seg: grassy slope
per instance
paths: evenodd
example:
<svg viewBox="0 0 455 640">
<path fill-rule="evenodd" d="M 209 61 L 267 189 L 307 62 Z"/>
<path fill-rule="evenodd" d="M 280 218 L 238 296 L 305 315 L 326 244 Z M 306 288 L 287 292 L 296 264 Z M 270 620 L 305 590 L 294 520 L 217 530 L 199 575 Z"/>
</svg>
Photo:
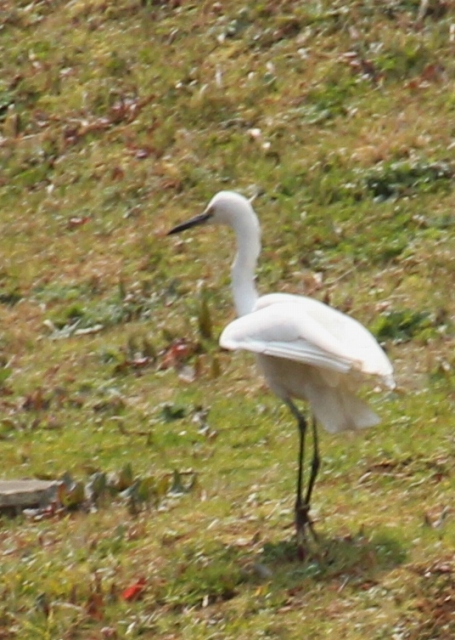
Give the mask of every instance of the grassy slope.
<svg viewBox="0 0 455 640">
<path fill-rule="evenodd" d="M 113 472 L 132 462 L 135 475 L 159 481 L 176 469 L 198 471 L 198 488 L 177 499 L 167 495 L 159 506 L 131 516 L 121 500 L 108 501 L 97 511 L 44 519 L 3 519 L 0 528 L 2 638 L 175 637 L 193 638 L 327 638 L 453 638 L 453 548 L 455 532 L 452 512 L 454 445 L 453 275 L 455 266 L 453 163 L 453 12 L 435 0 L 418 22 L 419 2 L 263 2 L 246 9 L 243 2 L 171 3 L 91 0 L 27 2 L 8 0 L 2 3 L 0 106 L 0 225 L 0 343 L 3 477 L 57 477 L 68 471 L 84 481 L 93 470 Z M 170 225 L 198 212 L 216 191 L 226 187 L 263 194 L 255 203 L 263 224 L 264 248 L 259 275 L 261 289 L 310 293 L 354 314 L 384 339 L 397 371 L 400 393 L 370 397 L 384 421 L 381 427 L 351 438 L 322 435 L 324 463 L 314 502 L 321 542 L 307 563 L 296 563 L 292 543 L 295 435 L 286 411 L 267 393 L 247 356 L 218 353 L 216 342 L 202 339 L 197 326 L 205 294 L 216 336 L 232 314 L 227 265 L 233 248 L 228 232 L 188 234 L 177 240 L 163 237 Z M 182 337 L 199 352 L 187 357 L 188 383 L 170 364 L 169 346 Z M 121 591 L 143 575 L 148 583 L 141 601 L 123 600 Z M 81 330 L 103 324 L 102 332 L 70 336 L 74 321 Z M 185 411 L 182 419 L 169 422 L 163 404 Z M 200 406 L 209 412 L 205 430 L 196 420 Z"/>
</svg>

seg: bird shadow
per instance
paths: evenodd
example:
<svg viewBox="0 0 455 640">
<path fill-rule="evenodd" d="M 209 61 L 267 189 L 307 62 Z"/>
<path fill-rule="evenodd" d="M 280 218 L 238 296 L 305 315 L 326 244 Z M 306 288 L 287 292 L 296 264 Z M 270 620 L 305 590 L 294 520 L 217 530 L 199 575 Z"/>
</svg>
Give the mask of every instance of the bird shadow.
<svg viewBox="0 0 455 640">
<path fill-rule="evenodd" d="M 230 600 L 240 595 L 245 588 L 252 587 L 252 593 L 267 594 L 278 602 L 291 601 L 298 604 L 302 598 L 322 583 L 335 592 L 340 593 L 348 584 L 351 589 L 365 591 L 381 583 L 382 576 L 406 560 L 406 551 L 400 541 L 389 532 L 376 531 L 368 535 L 363 532 L 353 535 L 330 537 L 319 534 L 317 541 L 311 541 L 303 560 L 298 560 L 298 546 L 295 539 L 265 542 L 254 539 L 249 547 L 243 539 L 241 544 L 213 539 L 203 555 L 192 544 L 183 551 L 185 559 L 177 575 L 172 578 L 173 605 L 177 608 L 188 606 L 201 607 Z"/>
<path fill-rule="evenodd" d="M 379 583 L 382 575 L 405 562 L 407 555 L 407 550 L 401 541 L 389 531 L 377 531 L 367 534 L 362 531 L 357 533 L 331 537 L 318 533 L 318 539 L 309 541 L 304 558 L 299 560 L 297 541 L 293 539 L 264 543 L 251 565 L 250 577 L 252 581 L 259 579 L 276 580 L 284 589 L 292 588 L 304 583 L 307 587 L 316 582 L 334 583 L 335 587 L 340 588 L 347 583 L 366 589 Z"/>
</svg>

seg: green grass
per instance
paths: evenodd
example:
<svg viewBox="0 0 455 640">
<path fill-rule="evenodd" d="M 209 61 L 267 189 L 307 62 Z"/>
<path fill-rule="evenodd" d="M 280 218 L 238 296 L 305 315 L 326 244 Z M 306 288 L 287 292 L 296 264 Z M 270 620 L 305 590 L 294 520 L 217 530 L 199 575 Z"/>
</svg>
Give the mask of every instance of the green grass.
<svg viewBox="0 0 455 640">
<path fill-rule="evenodd" d="M 0 17 L 0 431 L 3 478 L 70 476 L 88 489 L 101 478 L 112 486 L 97 501 L 52 512 L 0 517 L 0 636 L 6 638 L 186 638 L 312 638 L 448 640 L 454 636 L 453 599 L 455 527 L 452 516 L 455 382 L 453 274 L 455 267 L 453 163 L 453 10 L 448 2 L 430 1 L 423 16 L 421 2 L 341 2 L 211 3 L 89 0 L 38 2 L 5 0 Z M 344 438 L 321 433 L 323 464 L 314 499 L 314 516 L 319 537 L 304 563 L 297 561 L 293 533 L 296 433 L 289 414 L 267 390 L 248 355 L 220 352 L 216 338 L 234 313 L 228 283 L 234 241 L 226 229 L 165 237 L 172 225 L 200 212 L 215 191 L 227 188 L 259 195 L 254 204 L 262 222 L 264 247 L 258 274 L 260 290 L 308 293 L 354 315 L 379 336 L 395 364 L 398 391 L 386 394 L 364 391 L 383 421 L 380 427 Z M 138 588 L 138 599 L 126 598 L 128 587 Z"/>
</svg>

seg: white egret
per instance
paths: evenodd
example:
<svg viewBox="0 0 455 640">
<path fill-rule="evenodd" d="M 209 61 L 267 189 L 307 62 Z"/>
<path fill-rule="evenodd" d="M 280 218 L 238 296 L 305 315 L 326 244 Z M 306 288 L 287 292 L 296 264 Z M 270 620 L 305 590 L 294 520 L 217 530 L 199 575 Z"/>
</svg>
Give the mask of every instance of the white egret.
<svg viewBox="0 0 455 640">
<path fill-rule="evenodd" d="M 237 253 L 232 266 L 232 288 L 238 318 L 227 325 L 220 337 L 220 345 L 226 349 L 251 351 L 256 354 L 258 364 L 269 386 L 288 406 L 298 423 L 299 437 L 297 490 L 295 516 L 299 554 L 303 558 L 306 527 L 314 534 L 309 512 L 312 493 L 320 464 L 317 428 L 317 420 L 331 433 L 368 427 L 379 423 L 379 417 L 353 392 L 363 379 L 371 375 L 390 388 L 394 387 L 392 365 L 372 334 L 357 321 L 319 301 L 303 296 L 281 293 L 275 293 L 259 297 L 255 287 L 254 274 L 260 250 L 260 225 L 250 201 L 238 193 L 222 190 L 214 196 L 203 213 L 171 229 L 170 235 L 198 225 L 223 224 L 233 228 L 237 241 Z M 307 421 L 294 402 L 295 398 L 308 401 L 312 410 L 313 454 L 306 491 L 303 486 L 304 474 L 304 450 Z"/>
</svg>

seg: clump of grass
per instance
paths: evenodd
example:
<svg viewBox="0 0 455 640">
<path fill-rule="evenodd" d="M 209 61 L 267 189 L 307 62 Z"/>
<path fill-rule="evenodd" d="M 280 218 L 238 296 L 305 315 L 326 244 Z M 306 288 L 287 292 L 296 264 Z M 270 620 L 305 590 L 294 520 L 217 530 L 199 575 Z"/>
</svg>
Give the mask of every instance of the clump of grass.
<svg viewBox="0 0 455 640">
<path fill-rule="evenodd" d="M 449 640 L 455 631 L 455 625 L 452 614 L 455 597 L 453 579 L 453 567 L 451 558 L 442 558 L 438 561 L 425 565 L 420 565 L 410 568 L 418 577 L 413 589 L 413 612 L 408 614 L 402 624 L 407 636 L 412 640 L 428 640 L 432 639 Z"/>
<path fill-rule="evenodd" d="M 230 600 L 236 596 L 241 585 L 245 580 L 245 574 L 235 557 L 235 553 L 225 550 L 217 550 L 215 544 L 201 552 L 196 551 L 185 559 L 178 561 L 173 577 L 167 582 L 159 598 L 163 603 L 177 610 L 193 607 L 199 608 Z"/>
<path fill-rule="evenodd" d="M 432 314 L 427 311 L 419 311 L 411 309 L 390 310 L 377 317 L 372 327 L 373 333 L 377 336 L 380 341 L 385 341 L 390 340 L 396 343 L 409 341 L 413 339 L 425 342 L 438 335 L 438 328 L 439 324 Z"/>
<path fill-rule="evenodd" d="M 453 176 L 453 169 L 447 162 L 430 162 L 419 160 L 402 160 L 397 162 L 382 163 L 367 172 L 364 177 L 364 181 L 367 191 L 375 198 L 382 200 L 413 195 L 419 193 L 435 193 L 441 191 L 446 191 L 450 189 Z"/>
</svg>

